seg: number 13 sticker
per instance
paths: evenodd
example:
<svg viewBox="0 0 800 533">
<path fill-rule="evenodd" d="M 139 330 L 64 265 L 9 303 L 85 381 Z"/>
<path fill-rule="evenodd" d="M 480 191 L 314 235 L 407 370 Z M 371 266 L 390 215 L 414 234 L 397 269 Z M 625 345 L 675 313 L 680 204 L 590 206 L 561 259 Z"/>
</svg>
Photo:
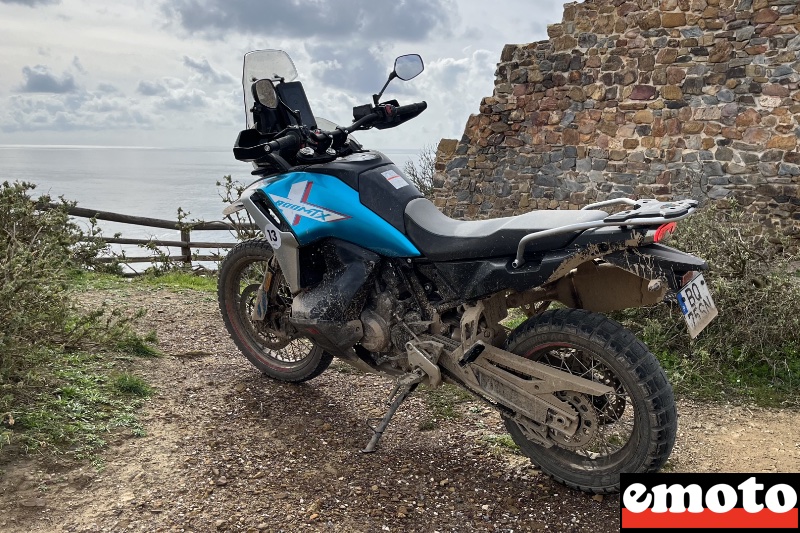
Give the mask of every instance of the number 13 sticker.
<svg viewBox="0 0 800 533">
<path fill-rule="evenodd" d="M 281 244 L 281 236 L 279 230 L 271 223 L 267 220 L 267 224 L 264 230 L 265 235 L 268 241 L 272 248 L 276 250 L 280 248 Z"/>
</svg>

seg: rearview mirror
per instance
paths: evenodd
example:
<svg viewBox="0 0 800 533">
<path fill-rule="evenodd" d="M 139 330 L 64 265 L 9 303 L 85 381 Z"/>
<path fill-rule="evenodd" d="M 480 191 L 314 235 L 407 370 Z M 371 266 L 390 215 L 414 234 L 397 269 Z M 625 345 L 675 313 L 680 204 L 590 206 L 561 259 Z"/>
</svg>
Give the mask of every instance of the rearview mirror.
<svg viewBox="0 0 800 533">
<path fill-rule="evenodd" d="M 424 65 L 421 56 L 417 54 L 410 54 L 397 57 L 395 62 L 394 71 L 397 77 L 402 80 L 407 81 L 412 79 L 419 75 L 424 69 Z"/>
<path fill-rule="evenodd" d="M 252 87 L 253 95 L 256 102 L 270 109 L 276 109 L 278 106 L 278 101 L 276 92 L 272 81 L 268 79 L 262 79 L 255 82 Z"/>
<path fill-rule="evenodd" d="M 420 55 L 416 54 L 408 54 L 396 58 L 394 68 L 380 92 L 377 94 L 373 95 L 373 103 L 377 106 L 381 97 L 389 84 L 395 77 L 405 81 L 411 80 L 420 74 L 424 69 L 423 61 Z"/>
</svg>

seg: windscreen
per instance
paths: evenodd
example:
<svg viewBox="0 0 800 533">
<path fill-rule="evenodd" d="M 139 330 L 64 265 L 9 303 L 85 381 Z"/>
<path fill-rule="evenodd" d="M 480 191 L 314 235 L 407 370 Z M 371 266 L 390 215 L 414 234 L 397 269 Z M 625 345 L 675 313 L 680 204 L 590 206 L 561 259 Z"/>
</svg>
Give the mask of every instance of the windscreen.
<svg viewBox="0 0 800 533">
<path fill-rule="evenodd" d="M 246 119 L 248 128 L 254 128 L 255 126 L 251 111 L 254 104 L 254 98 L 252 92 L 252 84 L 259 79 L 270 79 L 276 81 L 282 79 L 287 82 L 295 80 L 298 74 L 293 62 L 287 53 L 281 50 L 259 50 L 247 53 L 244 58 L 243 77 L 243 89 Z"/>
</svg>

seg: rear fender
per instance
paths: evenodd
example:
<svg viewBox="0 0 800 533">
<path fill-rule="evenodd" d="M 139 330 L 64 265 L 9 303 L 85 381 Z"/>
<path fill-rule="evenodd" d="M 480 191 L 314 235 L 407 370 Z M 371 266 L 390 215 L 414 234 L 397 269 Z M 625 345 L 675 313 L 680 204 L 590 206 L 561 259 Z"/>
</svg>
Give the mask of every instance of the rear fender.
<svg viewBox="0 0 800 533">
<path fill-rule="evenodd" d="M 569 307 L 599 312 L 608 312 L 630 308 L 650 306 L 657 304 L 670 294 L 675 294 L 681 287 L 685 273 L 707 270 L 706 262 L 694 256 L 662 245 L 653 244 L 648 246 L 635 247 L 614 251 L 599 258 L 589 258 L 540 289 L 512 296 L 512 300 L 508 303 L 509 307 L 545 300 L 556 300 Z"/>
<path fill-rule="evenodd" d="M 620 268 L 645 279 L 652 280 L 663 280 L 667 285 L 669 290 L 673 292 L 679 291 L 683 284 L 682 282 L 684 275 L 688 272 L 708 270 L 708 264 L 703 260 L 690 254 L 659 244 L 650 244 L 650 245 L 618 251 L 605 256 L 604 260 Z"/>
<path fill-rule="evenodd" d="M 595 312 L 608 312 L 630 308 L 650 306 L 657 304 L 666 296 L 667 288 L 661 281 L 644 278 L 608 263 L 589 262 L 584 263 L 556 282 L 551 292 L 556 300 L 571 308 L 584 309 Z"/>
</svg>

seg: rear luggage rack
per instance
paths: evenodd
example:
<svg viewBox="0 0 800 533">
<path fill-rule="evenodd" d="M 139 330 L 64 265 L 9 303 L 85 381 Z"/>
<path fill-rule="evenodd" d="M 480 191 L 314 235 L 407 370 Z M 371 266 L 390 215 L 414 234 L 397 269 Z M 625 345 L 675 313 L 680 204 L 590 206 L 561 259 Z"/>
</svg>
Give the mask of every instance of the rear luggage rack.
<svg viewBox="0 0 800 533">
<path fill-rule="evenodd" d="M 652 226 L 680 220 L 692 214 L 699 205 L 697 200 L 682 200 L 663 202 L 653 199 L 634 200 L 626 198 L 620 198 L 595 203 L 585 206 L 581 210 L 588 210 L 611 205 L 624 204 L 632 206 L 632 209 L 612 214 L 600 221 L 595 221 L 572 224 L 527 235 L 521 239 L 518 245 L 516 258 L 512 263 L 513 268 L 518 268 L 525 264 L 524 255 L 526 246 L 532 242 L 556 235 L 612 226 Z"/>
</svg>

